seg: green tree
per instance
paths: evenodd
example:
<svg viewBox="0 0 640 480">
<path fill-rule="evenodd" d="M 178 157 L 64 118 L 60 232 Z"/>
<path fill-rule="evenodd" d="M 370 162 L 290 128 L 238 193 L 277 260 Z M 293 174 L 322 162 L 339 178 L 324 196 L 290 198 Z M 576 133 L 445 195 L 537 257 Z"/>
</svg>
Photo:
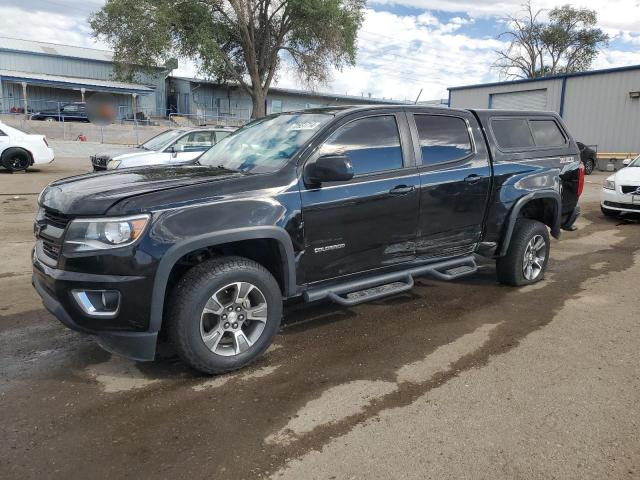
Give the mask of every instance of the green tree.
<svg viewBox="0 0 640 480">
<path fill-rule="evenodd" d="M 321 84 L 327 80 L 331 67 L 341 68 L 355 63 L 357 34 L 362 22 L 365 0 L 108 0 L 102 9 L 91 16 L 89 20 L 94 36 L 104 40 L 113 48 L 117 74 L 121 78 L 133 78 L 138 71 L 148 71 L 176 56 L 193 59 L 205 76 L 224 82 L 235 82 L 251 96 L 253 105 L 252 118 L 264 117 L 266 95 L 280 67 L 284 65 L 293 66 L 301 79 L 309 84 Z"/>
<path fill-rule="evenodd" d="M 507 78 L 533 78 L 589 70 L 599 51 L 608 44 L 609 36 L 597 27 L 597 11 L 567 5 L 560 7 L 556 7 L 549 11 L 547 21 L 540 20 L 543 10 L 534 11 L 530 1 L 524 7 L 524 11 L 519 15 L 508 17 L 504 20 L 510 28 L 498 37 L 509 40 L 509 45 L 506 49 L 495 52 L 499 56 L 494 65 Z"/>
</svg>

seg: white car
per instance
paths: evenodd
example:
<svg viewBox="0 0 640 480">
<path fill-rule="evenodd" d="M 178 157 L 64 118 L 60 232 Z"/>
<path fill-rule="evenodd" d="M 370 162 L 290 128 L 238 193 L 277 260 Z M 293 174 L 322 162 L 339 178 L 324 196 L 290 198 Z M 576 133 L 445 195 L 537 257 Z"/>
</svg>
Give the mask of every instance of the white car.
<svg viewBox="0 0 640 480">
<path fill-rule="evenodd" d="M 628 166 L 619 170 L 605 180 L 602 191 L 601 211 L 608 216 L 616 216 L 621 213 L 640 213 L 640 155 L 628 164 Z"/>
<path fill-rule="evenodd" d="M 95 171 L 164 164 L 178 165 L 192 161 L 216 143 L 234 131 L 233 129 L 216 127 L 204 127 L 200 128 L 167 130 L 136 147 L 125 147 L 118 149 L 99 153 L 91 156 L 91 162 Z"/>
<path fill-rule="evenodd" d="M 54 151 L 49 147 L 45 135 L 28 134 L 17 129 L 0 122 L 0 165 L 6 169 L 13 171 L 22 171 L 35 164 L 46 164 L 54 161 Z"/>
</svg>

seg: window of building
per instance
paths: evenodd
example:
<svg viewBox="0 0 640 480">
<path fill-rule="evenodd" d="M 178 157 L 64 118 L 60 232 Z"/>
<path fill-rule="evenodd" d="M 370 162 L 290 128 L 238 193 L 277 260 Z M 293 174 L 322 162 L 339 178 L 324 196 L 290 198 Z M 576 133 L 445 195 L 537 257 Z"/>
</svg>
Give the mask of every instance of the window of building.
<svg viewBox="0 0 640 480">
<path fill-rule="evenodd" d="M 355 175 L 361 175 L 402 168 L 403 161 L 398 128 L 395 117 L 391 115 L 384 115 L 357 119 L 342 126 L 322 145 L 319 155 L 340 154 L 345 155 L 351 160 Z"/>
<path fill-rule="evenodd" d="M 549 119 L 550 120 L 532 120 L 530 123 L 536 146 L 541 147 L 546 147 L 561 146 L 565 144 L 566 140 L 557 123 L 553 120 Z"/>
<path fill-rule="evenodd" d="M 422 165 L 433 165 L 441 163 L 459 160 L 471 154 L 472 150 L 471 142 L 466 122 L 461 118 L 449 116 L 429 115 L 414 115 L 422 153 Z"/>
<path fill-rule="evenodd" d="M 511 118 L 509 119 L 495 119 L 491 121 L 491 127 L 499 147 L 506 149 L 522 149 L 531 148 L 535 146 L 532 134 L 530 129 L 528 120 L 525 118 Z"/>
</svg>

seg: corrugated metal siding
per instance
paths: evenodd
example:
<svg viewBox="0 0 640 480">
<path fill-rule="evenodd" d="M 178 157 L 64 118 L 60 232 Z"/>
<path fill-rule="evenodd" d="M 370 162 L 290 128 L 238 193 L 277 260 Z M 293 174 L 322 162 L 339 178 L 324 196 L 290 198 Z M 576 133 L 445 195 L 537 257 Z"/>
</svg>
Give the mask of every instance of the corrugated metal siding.
<svg viewBox="0 0 640 480">
<path fill-rule="evenodd" d="M 546 89 L 546 109 L 554 111 L 559 111 L 561 94 L 562 80 L 556 78 L 555 80 L 541 81 L 531 83 L 497 86 L 464 89 L 451 91 L 451 107 L 456 108 L 475 108 L 482 109 L 490 107 L 490 95 L 503 93 L 514 92 L 527 91 L 535 89 Z"/>
<path fill-rule="evenodd" d="M 568 77 L 566 81 L 563 117 L 575 139 L 590 145 L 597 145 L 600 152 L 640 152 L 640 99 L 633 99 L 628 96 L 630 91 L 640 91 L 640 69 L 589 75 Z M 547 88 L 547 109 L 560 113 L 562 78 L 553 80 L 463 89 L 451 91 L 451 106 L 461 108 L 488 108 L 490 94 Z"/>
<path fill-rule="evenodd" d="M 109 51 L 68 45 L 57 44 L 46 42 L 41 42 L 30 40 L 10 38 L 8 37 L 0 37 L 0 49 L 4 49 L 25 52 L 36 53 L 44 55 L 52 55 L 70 57 L 83 58 L 93 60 L 112 61 L 113 53 Z"/>
<path fill-rule="evenodd" d="M 51 55 L 47 56 L 25 52 L 18 52 L 0 51 L 0 69 L 27 72 L 95 79 L 96 80 L 114 80 L 113 64 L 89 59 L 68 58 Z M 143 97 L 139 97 L 138 104 L 154 115 L 165 115 L 165 76 L 161 71 L 154 75 L 146 74 L 140 74 L 137 79 L 138 83 L 152 86 L 155 90 L 153 94 Z M 65 101 L 69 95 L 73 95 L 73 90 L 57 89 L 51 93 L 54 100 Z M 1 95 L 6 99 L 9 95 L 5 84 Z"/>
<path fill-rule="evenodd" d="M 630 99 L 629 92 L 640 91 L 640 70 L 567 78 L 563 116 L 574 137 L 584 143 L 597 145 L 600 152 L 640 152 L 640 99 Z"/>
<path fill-rule="evenodd" d="M 41 110 L 56 109 L 59 103 L 81 102 L 82 98 L 80 91 L 53 88 L 37 86 L 28 86 L 28 104 L 30 109 L 36 111 Z M 21 85 L 15 83 L 3 82 L 3 98 L 0 102 L 0 111 L 7 111 L 14 107 L 20 108 L 24 107 L 24 101 Z M 114 94 L 113 96 L 118 106 L 123 108 L 128 112 L 131 107 L 131 95 Z M 91 93 L 87 93 L 86 98 L 89 98 Z M 138 97 L 141 99 L 145 97 Z"/>
<path fill-rule="evenodd" d="M 200 84 L 193 82 L 191 90 L 191 114 L 214 114 L 218 111 L 221 115 L 232 114 L 246 119 L 250 117 L 252 109 L 252 101 L 249 95 L 239 88 L 232 87 L 228 88 L 210 84 Z M 371 103 L 366 97 L 349 99 L 337 98 L 332 99 L 325 96 L 317 96 L 312 94 L 302 95 L 278 92 L 277 90 L 267 95 L 267 113 L 272 113 L 272 104 L 274 100 L 282 102 L 282 108 L 283 112 L 315 107 L 360 104 Z M 184 79 L 174 78 L 170 79 L 176 91 L 182 95 L 188 92 L 187 86 L 190 82 Z M 219 110 L 216 105 L 220 105 Z"/>
</svg>

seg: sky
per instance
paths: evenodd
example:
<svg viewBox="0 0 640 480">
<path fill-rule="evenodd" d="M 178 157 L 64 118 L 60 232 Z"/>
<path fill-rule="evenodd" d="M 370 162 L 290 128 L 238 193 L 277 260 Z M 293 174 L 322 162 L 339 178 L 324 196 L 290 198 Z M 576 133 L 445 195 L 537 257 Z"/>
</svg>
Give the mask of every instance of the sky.
<svg viewBox="0 0 640 480">
<path fill-rule="evenodd" d="M 498 37 L 505 28 L 502 18 L 521 10 L 522 0 L 368 0 L 363 25 L 359 34 L 356 66 L 333 71 L 329 83 L 315 87 L 318 91 L 404 100 L 415 100 L 420 93 L 420 101 L 447 98 L 447 87 L 501 80 L 498 71 L 491 67 L 495 59 L 495 50 L 506 46 Z M 0 36 L 5 36 L 104 49 L 108 46 L 92 38 L 86 17 L 104 4 L 104 0 L 2 0 L 0 7 Z M 592 68 L 604 68 L 640 64 L 640 0 L 584 0 L 576 3 L 563 0 L 538 0 L 533 3 L 535 8 L 548 9 L 568 3 L 593 9 L 598 13 L 599 25 L 612 37 L 609 46 L 600 53 Z M 282 67 L 275 84 L 281 87 L 305 89 L 293 71 Z M 196 64 L 180 58 L 180 65 L 173 75 L 198 76 Z"/>
</svg>

